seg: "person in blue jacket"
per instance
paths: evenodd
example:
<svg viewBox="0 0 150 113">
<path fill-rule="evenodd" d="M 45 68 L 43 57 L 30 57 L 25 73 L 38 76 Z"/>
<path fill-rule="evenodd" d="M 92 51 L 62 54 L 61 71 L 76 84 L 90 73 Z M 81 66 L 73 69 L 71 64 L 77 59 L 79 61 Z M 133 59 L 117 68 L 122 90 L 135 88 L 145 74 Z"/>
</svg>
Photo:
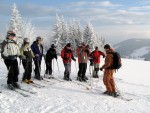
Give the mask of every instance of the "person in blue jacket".
<svg viewBox="0 0 150 113">
<path fill-rule="evenodd" d="M 33 50 L 34 56 L 35 56 L 33 60 L 34 60 L 35 68 L 34 70 L 35 74 L 35 79 L 41 80 L 44 78 L 42 78 L 40 73 L 41 69 L 41 63 L 43 54 L 43 50 L 42 39 L 40 36 L 38 36 L 31 46 L 32 52 Z"/>
</svg>

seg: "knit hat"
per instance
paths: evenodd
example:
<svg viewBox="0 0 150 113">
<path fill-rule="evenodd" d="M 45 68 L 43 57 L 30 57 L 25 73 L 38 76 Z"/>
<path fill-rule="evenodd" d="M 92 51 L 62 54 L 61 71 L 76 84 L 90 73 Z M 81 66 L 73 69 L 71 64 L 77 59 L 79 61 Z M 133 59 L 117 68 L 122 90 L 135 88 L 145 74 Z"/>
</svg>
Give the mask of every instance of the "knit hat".
<svg viewBox="0 0 150 113">
<path fill-rule="evenodd" d="M 42 41 L 42 39 L 39 35 L 37 38 L 36 36 L 36 41 Z"/>
<path fill-rule="evenodd" d="M 30 42 L 29 38 L 24 38 L 24 43 L 29 43 Z"/>
<path fill-rule="evenodd" d="M 98 46 L 95 46 L 95 50 L 98 50 Z"/>
<path fill-rule="evenodd" d="M 66 47 L 67 45 L 67 47 L 71 47 L 71 43 L 67 43 Z"/>
<path fill-rule="evenodd" d="M 51 48 L 55 48 L 57 47 L 53 44 L 52 43 Z"/>
<path fill-rule="evenodd" d="M 110 45 L 109 44 L 105 44 L 107 45 L 104 45 L 104 49 L 110 49 Z"/>
</svg>

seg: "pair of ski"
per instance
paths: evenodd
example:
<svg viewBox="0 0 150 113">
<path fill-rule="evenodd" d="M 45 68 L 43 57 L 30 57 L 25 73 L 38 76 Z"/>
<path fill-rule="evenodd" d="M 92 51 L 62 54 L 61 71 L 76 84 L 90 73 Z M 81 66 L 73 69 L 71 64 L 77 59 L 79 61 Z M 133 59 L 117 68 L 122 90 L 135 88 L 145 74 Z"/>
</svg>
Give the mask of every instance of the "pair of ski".
<svg viewBox="0 0 150 113">
<path fill-rule="evenodd" d="M 103 95 L 112 97 L 116 99 L 120 99 L 125 101 L 129 101 L 133 100 L 133 99 L 125 97 L 121 95 L 119 95 L 116 97 L 111 96 L 106 94 L 103 94 Z"/>
<path fill-rule="evenodd" d="M 57 79 L 54 77 L 44 77 L 46 78 L 42 80 L 49 85 L 51 85 L 62 82 L 65 82 L 65 80 Z M 52 82 L 51 80 L 55 80 L 55 83 L 54 81 Z"/>
<path fill-rule="evenodd" d="M 27 84 L 37 88 L 41 88 L 46 86 L 33 82 L 31 83 L 27 83 Z"/>
<path fill-rule="evenodd" d="M 88 90 L 92 89 L 92 86 L 84 84 L 84 83 L 76 81 L 72 81 L 78 85 L 83 86 L 84 87 Z M 125 97 L 121 95 L 118 96 L 113 98 L 120 99 L 126 101 L 131 101 L 132 99 Z M 112 95 L 111 97 L 113 97 Z"/>
<path fill-rule="evenodd" d="M 26 93 L 30 93 L 30 94 L 36 94 L 36 92 L 32 91 L 32 90 L 24 89 L 24 88 L 16 88 L 12 90 L 12 89 L 9 89 L 8 86 L 6 84 L 2 84 L 2 86 L 6 87 L 8 89 L 15 92 L 23 96 L 23 97 L 29 97 L 30 95 L 29 94 L 26 94 Z M 25 92 L 27 92 L 25 93 Z"/>
</svg>

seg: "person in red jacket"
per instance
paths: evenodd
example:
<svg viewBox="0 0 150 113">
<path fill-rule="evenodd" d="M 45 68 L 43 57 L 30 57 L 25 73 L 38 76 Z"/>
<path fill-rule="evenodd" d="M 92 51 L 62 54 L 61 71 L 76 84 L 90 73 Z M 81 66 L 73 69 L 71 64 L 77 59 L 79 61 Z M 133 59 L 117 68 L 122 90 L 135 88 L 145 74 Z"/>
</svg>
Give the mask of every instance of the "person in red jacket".
<svg viewBox="0 0 150 113">
<path fill-rule="evenodd" d="M 88 78 L 84 75 L 86 74 L 87 64 L 88 58 L 90 54 L 90 51 L 88 46 L 85 46 L 87 45 L 83 42 L 81 46 L 79 46 L 76 50 L 78 58 L 79 68 L 77 80 L 81 81 L 85 81 L 85 83 L 87 79 L 88 81 Z"/>
<path fill-rule="evenodd" d="M 96 46 L 94 51 L 90 54 L 90 56 L 94 64 L 93 77 L 94 78 L 98 78 L 98 74 L 100 61 L 100 56 L 103 56 L 104 59 L 105 55 L 103 52 L 99 51 L 97 46 Z"/>
<path fill-rule="evenodd" d="M 63 60 L 64 65 L 65 69 L 64 76 L 64 80 L 71 81 L 70 75 L 71 71 L 71 62 L 72 60 L 76 61 L 76 60 L 73 55 L 73 53 L 71 49 L 71 44 L 69 43 L 62 49 L 61 53 L 61 57 Z"/>
</svg>

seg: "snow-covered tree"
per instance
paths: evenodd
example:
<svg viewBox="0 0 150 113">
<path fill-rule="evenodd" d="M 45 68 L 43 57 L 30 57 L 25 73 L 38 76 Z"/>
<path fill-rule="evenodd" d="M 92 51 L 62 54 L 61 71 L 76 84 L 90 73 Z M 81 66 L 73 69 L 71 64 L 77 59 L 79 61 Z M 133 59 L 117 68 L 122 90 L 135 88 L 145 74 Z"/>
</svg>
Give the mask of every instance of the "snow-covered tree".
<svg viewBox="0 0 150 113">
<path fill-rule="evenodd" d="M 98 46 L 99 49 L 103 51 L 104 51 L 104 48 L 103 48 L 105 44 L 105 39 L 101 37 L 100 37 L 96 34 L 95 42 L 95 46 Z"/>
<path fill-rule="evenodd" d="M 89 22 L 88 23 L 85 28 L 84 31 L 83 38 L 84 36 L 84 41 L 89 45 L 92 50 L 94 50 L 94 49 L 96 42 L 96 35 L 93 28 L 92 24 Z"/>
<path fill-rule="evenodd" d="M 62 49 L 66 44 L 67 44 L 69 40 L 67 39 L 69 39 L 68 34 L 68 26 L 66 21 L 65 23 L 64 17 L 63 19 L 63 15 L 61 20 L 62 26 L 62 35 L 61 35 L 59 43 L 60 43 Z"/>
<path fill-rule="evenodd" d="M 68 39 L 70 43 L 71 43 L 73 48 L 72 47 L 73 51 L 76 47 L 76 41 L 75 41 L 77 36 L 76 25 L 75 24 L 75 20 L 74 19 L 70 19 L 69 25 L 69 29 L 68 36 L 69 39 Z"/>
<path fill-rule="evenodd" d="M 19 12 L 15 3 L 14 4 L 12 7 L 12 12 L 11 16 L 10 23 L 8 30 L 11 30 L 15 32 L 16 34 L 16 40 L 19 46 L 21 46 L 23 41 L 22 36 L 22 32 L 21 34 L 22 28 L 22 22 L 23 22 L 20 14 L 19 13 Z"/>
<path fill-rule="evenodd" d="M 69 22 L 68 23 L 62 16 L 61 20 L 57 14 L 56 13 L 56 20 L 53 31 L 54 33 L 54 35 L 52 39 L 51 38 L 51 42 L 55 44 L 56 46 L 57 44 L 57 50 L 60 51 L 61 51 L 61 50 L 67 43 L 71 43 L 73 48 L 71 49 L 75 50 L 76 48 L 80 43 L 81 42 L 86 42 L 90 46 L 93 51 L 94 49 L 94 47 L 97 46 L 100 48 L 104 48 L 103 47 L 105 43 L 105 39 L 102 39 L 104 38 L 98 36 L 95 32 L 91 23 L 89 22 L 86 26 L 83 32 L 83 30 L 82 30 L 79 20 L 72 19 L 71 18 Z"/>
<path fill-rule="evenodd" d="M 56 21 L 54 25 L 53 32 L 54 32 L 54 36 L 51 38 L 53 39 L 51 39 L 53 44 L 57 45 L 57 48 L 59 52 L 61 50 L 61 46 L 59 42 L 60 42 L 60 38 L 62 37 L 62 23 L 57 13 L 56 16 Z"/>
<path fill-rule="evenodd" d="M 22 37 L 25 38 L 29 38 L 31 43 L 32 42 L 35 40 L 36 36 L 36 32 L 35 28 L 31 23 L 31 21 L 27 21 L 29 22 L 23 22 L 22 33 Z"/>
<path fill-rule="evenodd" d="M 80 43 L 81 42 L 83 42 L 83 32 L 81 28 L 81 26 L 79 20 L 77 21 L 76 34 L 76 41 L 75 39 L 76 43 L 77 47 Z"/>
</svg>

